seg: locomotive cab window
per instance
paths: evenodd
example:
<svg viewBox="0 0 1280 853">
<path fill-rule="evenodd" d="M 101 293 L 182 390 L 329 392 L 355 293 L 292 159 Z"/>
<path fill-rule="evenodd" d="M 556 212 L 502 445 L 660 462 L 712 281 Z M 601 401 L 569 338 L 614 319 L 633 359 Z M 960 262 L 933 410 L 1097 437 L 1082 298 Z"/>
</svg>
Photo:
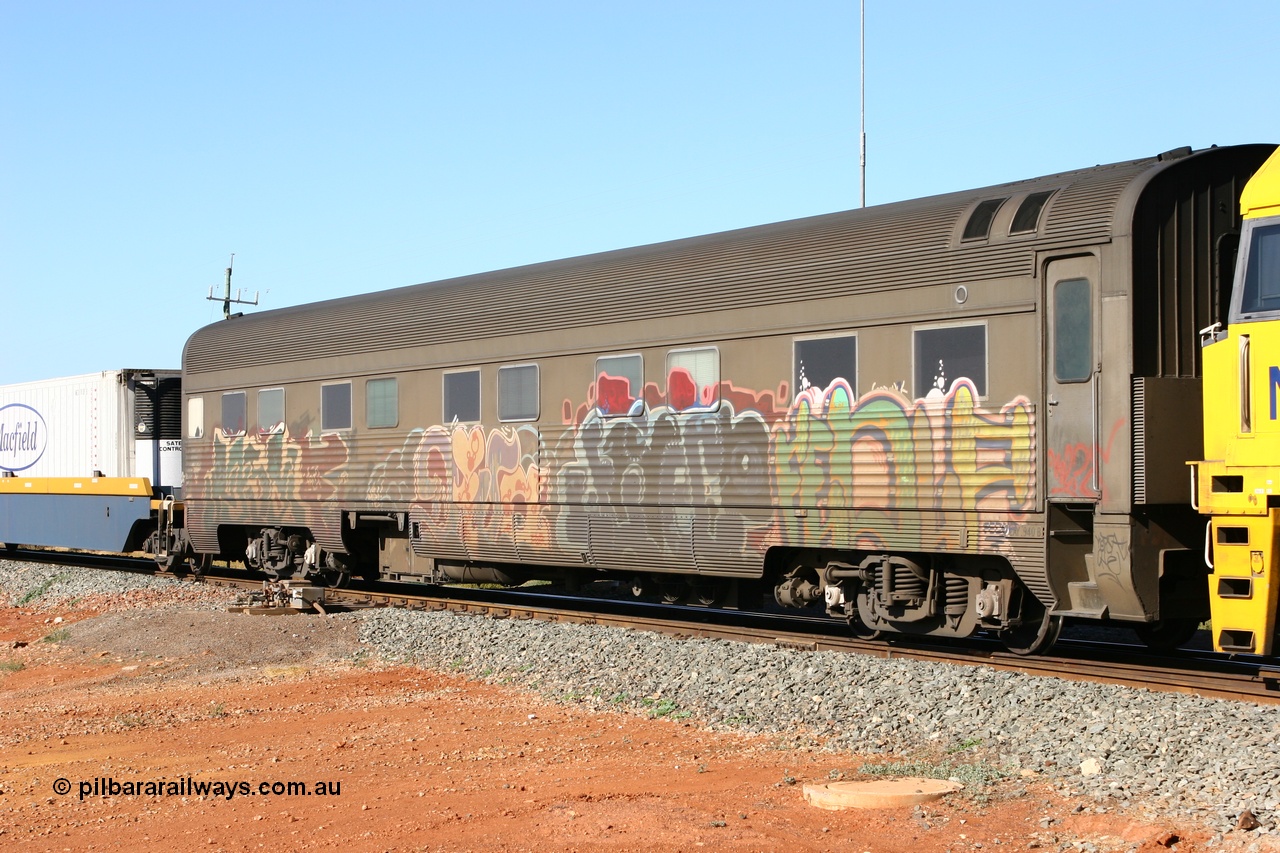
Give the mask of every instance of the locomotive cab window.
<svg viewBox="0 0 1280 853">
<path fill-rule="evenodd" d="M 518 365 L 498 368 L 498 415 L 500 421 L 527 421 L 536 420 L 539 415 L 539 374 L 537 365 Z"/>
<path fill-rule="evenodd" d="M 948 393 L 956 380 L 963 378 L 971 381 L 979 398 L 987 395 L 987 326 L 983 324 L 919 328 L 914 331 L 914 395 L 921 397 Z"/>
<path fill-rule="evenodd" d="M 856 398 L 857 392 L 857 335 L 840 336 L 798 340 L 794 340 L 793 386 L 798 393 L 809 388 L 825 389 L 838 379 L 844 380 Z"/>
<path fill-rule="evenodd" d="M 186 434 L 187 438 L 196 439 L 204 438 L 204 402 L 203 397 L 192 397 L 188 399 L 187 412 L 187 425 Z"/>
<path fill-rule="evenodd" d="M 480 370 L 469 370 L 443 374 L 443 419 L 446 424 L 455 422 L 464 423 L 474 423 L 480 421 Z"/>
<path fill-rule="evenodd" d="M 609 417 L 623 416 L 640 413 L 643 407 L 643 357 L 639 354 L 598 357 L 595 362 L 595 375 L 597 407 L 602 415 Z"/>
<path fill-rule="evenodd" d="M 322 385 L 321 392 L 321 415 L 322 431 L 326 432 L 351 429 L 352 423 L 351 387 L 350 382 Z"/>
<path fill-rule="evenodd" d="M 669 351 L 667 355 L 667 402 L 671 409 L 682 412 L 713 411 L 718 408 L 720 375 L 719 352 L 713 347 Z"/>
<path fill-rule="evenodd" d="M 398 426 L 398 384 L 395 376 L 368 380 L 365 387 L 366 411 L 366 425 L 371 428 L 383 428 Z"/>
<path fill-rule="evenodd" d="M 1275 316 L 1280 310 L 1280 216 L 1261 220 L 1246 221 L 1242 237 L 1248 246 L 1238 311 L 1234 319 L 1246 319 L 1259 315 Z"/>
<path fill-rule="evenodd" d="M 1053 298 L 1053 354 L 1055 379 L 1061 383 L 1084 382 L 1091 378 L 1093 367 L 1091 292 L 1090 282 L 1083 278 L 1061 280 L 1054 285 Z"/>
<path fill-rule="evenodd" d="M 962 238 L 965 241 L 986 239 L 989 235 L 994 218 L 1001 207 L 1007 201 L 1007 197 L 984 200 L 977 205 L 966 223 Z"/>
<path fill-rule="evenodd" d="M 257 428 L 259 433 L 263 435 L 280 434 L 284 432 L 284 388 L 259 390 L 257 397 Z"/>
<path fill-rule="evenodd" d="M 232 392 L 221 395 L 221 431 L 224 436 L 237 436 L 245 433 L 247 420 L 247 396 L 245 392 Z"/>
</svg>

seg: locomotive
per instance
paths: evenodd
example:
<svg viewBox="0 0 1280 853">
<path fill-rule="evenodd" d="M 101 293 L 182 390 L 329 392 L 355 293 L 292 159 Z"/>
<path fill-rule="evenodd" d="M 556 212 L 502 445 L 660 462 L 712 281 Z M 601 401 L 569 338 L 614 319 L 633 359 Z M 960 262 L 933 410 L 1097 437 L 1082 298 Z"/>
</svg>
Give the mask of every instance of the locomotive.
<svg viewBox="0 0 1280 853">
<path fill-rule="evenodd" d="M 157 521 L 150 547 L 162 562 L 237 559 L 270 576 L 342 583 L 353 575 L 423 583 L 614 578 L 665 601 L 750 607 L 767 595 L 783 607 L 821 607 L 865 637 L 904 633 L 946 638 L 993 632 L 1014 652 L 1035 654 L 1053 643 L 1066 617 L 1127 624 L 1156 647 L 1180 644 L 1210 613 L 1210 571 L 1203 560 L 1204 522 L 1188 498 L 1186 464 L 1202 458 L 1203 362 L 1198 332 L 1228 319 L 1241 225 L 1240 192 L 1274 146 L 1244 145 L 1165 154 L 996 186 L 511 269 L 230 318 L 195 331 L 183 351 L 183 484 L 180 504 Z"/>
<path fill-rule="evenodd" d="M 1280 153 L 1277 149 L 1246 187 L 1239 203 L 1244 222 L 1228 325 L 1217 322 L 1201 331 L 1207 404 L 1204 408 L 1204 459 L 1193 462 L 1193 494 L 1202 512 L 1211 516 L 1206 553 L 1211 570 L 1210 593 L 1214 647 L 1219 651 L 1271 655 L 1275 650 L 1277 604 L 1280 600 L 1280 581 L 1276 576 L 1276 528 L 1280 520 L 1280 498 L 1275 487 L 1280 478 L 1280 426 L 1277 422 L 1277 393 L 1280 388 L 1280 252 Z"/>
</svg>

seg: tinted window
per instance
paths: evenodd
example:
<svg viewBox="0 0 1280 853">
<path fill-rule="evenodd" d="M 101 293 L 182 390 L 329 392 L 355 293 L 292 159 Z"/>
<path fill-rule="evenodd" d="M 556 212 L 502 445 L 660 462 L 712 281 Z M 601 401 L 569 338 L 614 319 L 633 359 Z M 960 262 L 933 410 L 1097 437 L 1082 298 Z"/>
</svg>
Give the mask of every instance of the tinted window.
<svg viewBox="0 0 1280 853">
<path fill-rule="evenodd" d="M 810 387 L 825 389 L 836 379 L 844 379 L 856 395 L 857 357 L 857 336 L 844 336 L 806 340 L 795 340 L 794 345 L 794 367 L 793 371 L 794 387 L 798 392 Z"/>
<path fill-rule="evenodd" d="M 632 412 L 643 391 L 643 362 L 641 354 L 609 356 L 596 359 L 595 366 L 596 398 L 598 407 L 601 413 L 607 416 L 627 415 Z"/>
<path fill-rule="evenodd" d="M 986 200 L 979 203 L 966 224 L 963 235 L 963 240 L 984 239 L 988 236 L 994 217 L 1007 198 L 999 198 Z"/>
<path fill-rule="evenodd" d="M 1092 341 L 1091 288 L 1088 279 L 1071 279 L 1058 282 L 1054 288 L 1054 375 L 1058 382 L 1079 382 L 1088 380 L 1092 373 Z"/>
<path fill-rule="evenodd" d="M 455 422 L 472 423 L 480 421 L 480 372 L 476 370 L 443 374 L 443 401 L 444 423 Z"/>
<path fill-rule="evenodd" d="M 1250 232 L 1248 253 L 1244 278 L 1241 305 L 1241 313 L 1246 315 L 1255 313 L 1280 311 L 1280 223 L 1254 227 Z"/>
<path fill-rule="evenodd" d="M 667 360 L 667 393 L 668 405 L 677 411 L 700 410 L 710 410 L 718 406 L 719 377 L 719 351 L 712 347 L 668 352 Z"/>
<path fill-rule="evenodd" d="M 221 429 L 224 435 L 241 435 L 246 431 L 247 399 L 245 392 L 235 392 L 222 394 Z"/>
<path fill-rule="evenodd" d="M 398 423 L 398 385 L 396 377 L 369 380 L 366 384 L 366 423 L 370 428 L 395 427 Z"/>
<path fill-rule="evenodd" d="M 259 391 L 257 397 L 257 425 L 260 433 L 269 434 L 283 433 L 284 429 L 284 389 L 268 389 Z"/>
<path fill-rule="evenodd" d="M 967 378 L 973 383 L 979 396 L 986 396 L 987 367 L 986 362 L 986 326 L 981 324 L 922 329 L 914 331 L 915 383 L 914 393 L 921 398 L 934 391 L 947 393 L 956 379 Z"/>
<path fill-rule="evenodd" d="M 322 386 L 321 412 L 322 430 L 326 431 L 350 429 L 352 421 L 351 414 L 351 383 L 341 383 Z"/>
<path fill-rule="evenodd" d="M 535 420 L 539 414 L 538 383 L 538 369 L 535 364 L 499 368 L 498 374 L 498 397 L 499 419 L 503 421 L 524 420 Z"/>
<path fill-rule="evenodd" d="M 1040 215 L 1048 199 L 1053 195 L 1053 191 L 1030 193 L 1023 199 L 1014 215 L 1010 228 L 1010 233 L 1014 234 L 1035 231 L 1037 227 Z"/>
</svg>

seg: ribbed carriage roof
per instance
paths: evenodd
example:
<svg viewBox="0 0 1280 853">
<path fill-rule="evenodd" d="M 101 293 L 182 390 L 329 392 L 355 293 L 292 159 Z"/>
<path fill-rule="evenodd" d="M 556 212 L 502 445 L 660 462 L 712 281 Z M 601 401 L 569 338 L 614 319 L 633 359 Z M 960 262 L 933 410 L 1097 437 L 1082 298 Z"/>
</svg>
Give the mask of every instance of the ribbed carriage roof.
<svg viewBox="0 0 1280 853">
<path fill-rule="evenodd" d="M 1035 248 L 1105 238 L 1111 231 L 1116 202 L 1129 182 L 1157 161 L 1144 159 L 996 186 L 491 272 L 252 314 L 206 326 L 189 338 L 184 355 L 184 371 L 196 373 L 380 350 L 459 342 L 527 332 L 573 329 L 597 324 L 674 316 L 948 282 L 958 283 L 1031 273 Z M 1057 189 L 1036 239 L 954 246 L 957 218 L 976 200 L 1045 189 Z"/>
</svg>

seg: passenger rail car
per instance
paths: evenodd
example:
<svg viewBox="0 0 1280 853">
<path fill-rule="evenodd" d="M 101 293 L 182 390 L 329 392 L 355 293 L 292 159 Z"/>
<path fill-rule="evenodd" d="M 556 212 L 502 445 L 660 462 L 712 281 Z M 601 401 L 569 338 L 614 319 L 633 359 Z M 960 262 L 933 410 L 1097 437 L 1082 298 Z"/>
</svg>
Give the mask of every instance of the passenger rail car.
<svg viewBox="0 0 1280 853">
<path fill-rule="evenodd" d="M 184 350 L 186 520 L 194 550 L 239 559 L 277 576 L 358 574 L 428 582 L 610 574 L 672 599 L 749 600 L 766 587 L 783 606 L 821 605 L 865 636 L 895 632 L 951 637 L 995 630 L 1015 651 L 1034 652 L 1053 642 L 1064 616 L 1129 622 L 1154 643 L 1175 643 L 1208 614 L 1201 521 L 1188 501 L 1185 462 L 1200 458 L 1201 366 L 1197 331 L 1226 316 L 1243 184 L 1270 152 L 1270 146 L 1239 146 L 1165 155 L 997 186 L 242 316 L 197 330 Z"/>
</svg>

